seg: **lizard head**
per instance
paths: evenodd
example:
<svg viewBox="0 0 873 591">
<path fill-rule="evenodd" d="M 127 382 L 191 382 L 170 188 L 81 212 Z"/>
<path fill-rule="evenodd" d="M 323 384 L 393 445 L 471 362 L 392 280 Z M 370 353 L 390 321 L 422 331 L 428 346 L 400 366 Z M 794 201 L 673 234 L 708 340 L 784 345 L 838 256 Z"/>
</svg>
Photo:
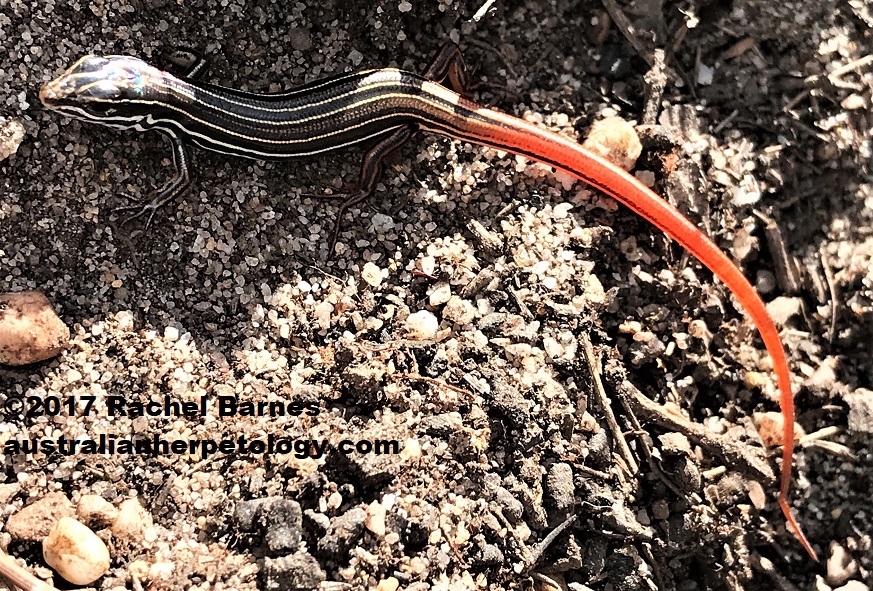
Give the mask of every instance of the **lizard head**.
<svg viewBox="0 0 873 591">
<path fill-rule="evenodd" d="M 103 56 L 89 55 L 80 59 L 58 77 L 46 83 L 41 89 L 39 95 L 41 101 L 46 108 L 60 112 L 70 117 L 123 128 L 136 126 L 147 115 L 150 100 L 157 96 L 166 74 L 138 59 L 127 56 Z"/>
</svg>

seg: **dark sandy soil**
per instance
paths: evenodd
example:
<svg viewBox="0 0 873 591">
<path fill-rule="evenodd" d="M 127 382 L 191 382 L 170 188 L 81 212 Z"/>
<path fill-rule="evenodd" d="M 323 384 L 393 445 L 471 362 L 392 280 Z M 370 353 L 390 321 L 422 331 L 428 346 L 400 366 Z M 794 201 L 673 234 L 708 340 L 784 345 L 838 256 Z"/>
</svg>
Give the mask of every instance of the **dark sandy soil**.
<svg viewBox="0 0 873 591">
<path fill-rule="evenodd" d="M 782 589 L 863 591 L 873 585 L 871 322 L 873 312 L 873 187 L 870 180 L 873 8 L 866 2 L 621 3 L 636 49 L 597 2 L 499 1 L 476 20 L 481 4 L 206 0 L 0 0 L 0 114 L 20 120 L 28 132 L 16 155 L 0 163 L 0 291 L 41 290 L 73 331 L 70 349 L 49 363 L 0 371 L 0 396 L 97 397 L 91 416 L 6 417 L 0 425 L 2 443 L 31 438 L 161 437 L 170 440 L 265 440 L 270 436 L 330 442 L 327 454 L 102 455 L 5 454 L 0 482 L 0 545 L 41 577 L 51 577 L 37 539 L 11 533 L 7 523 L 24 507 L 59 492 L 75 504 L 87 493 L 116 504 L 138 497 L 146 514 L 140 531 L 126 537 L 93 527 L 109 544 L 113 562 L 97 589 L 515 589 Z M 766 457 L 752 418 L 779 408 L 769 360 L 754 329 L 724 288 L 694 259 L 623 207 L 540 166 L 491 150 L 422 133 L 390 161 L 373 198 L 346 217 L 336 259 L 325 256 L 335 205 L 310 196 L 355 180 L 360 151 L 277 165 L 196 152 L 193 190 L 158 214 L 150 229 L 112 212 L 161 184 L 172 170 L 162 137 L 84 125 L 41 108 L 38 88 L 85 53 L 132 54 L 160 65 L 163 50 L 185 44 L 210 57 L 209 81 L 262 93 L 357 68 L 395 66 L 420 71 L 445 38 L 460 40 L 480 101 L 581 139 L 593 122 L 614 114 L 639 123 L 645 151 L 636 166 L 737 260 L 777 316 L 794 374 L 799 424 L 813 437 L 797 449 L 792 505 L 822 561 L 813 563 L 787 531 L 775 500 L 776 453 L 756 473 L 742 459 Z M 132 402 L 233 398 L 246 403 L 296 401 L 315 409 L 314 416 L 109 417 L 110 395 Z M 666 87 L 659 102 L 644 81 L 655 48 L 667 49 Z M 740 452 L 721 455 L 705 444 L 718 434 Z M 610 429 L 600 392 L 610 401 L 619 425 Z M 652 414 L 631 403 L 635 395 L 658 403 Z M 343 440 L 362 446 L 348 455 L 337 450 Z M 498 248 L 469 226 L 479 221 Z M 672 407 L 679 425 L 657 416 Z"/>
</svg>

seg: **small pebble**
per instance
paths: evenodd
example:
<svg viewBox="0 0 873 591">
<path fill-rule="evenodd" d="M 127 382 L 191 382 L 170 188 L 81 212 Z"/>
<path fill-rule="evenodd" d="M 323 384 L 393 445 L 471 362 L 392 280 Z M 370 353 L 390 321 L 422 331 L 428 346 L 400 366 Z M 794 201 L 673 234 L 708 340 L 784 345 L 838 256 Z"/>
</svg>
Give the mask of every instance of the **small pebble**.
<svg viewBox="0 0 873 591">
<path fill-rule="evenodd" d="M 379 501 L 373 501 L 367 508 L 367 517 L 365 523 L 365 527 L 374 534 L 379 537 L 383 537 L 386 532 L 386 524 L 385 522 L 387 513 L 385 508 Z"/>
<path fill-rule="evenodd" d="M 0 161 L 4 160 L 16 152 L 25 136 L 25 129 L 22 123 L 18 119 L 0 117 Z"/>
<path fill-rule="evenodd" d="M 111 526 L 112 533 L 117 537 L 126 540 L 135 541 L 141 538 L 145 529 L 152 525 L 152 517 L 135 497 L 126 500 L 121 503 L 118 509 L 118 516 Z"/>
<path fill-rule="evenodd" d="M 433 286 L 429 291 L 429 304 L 432 306 L 439 306 L 448 302 L 451 297 L 451 287 L 448 282 L 440 281 Z"/>
<path fill-rule="evenodd" d="M 609 160 L 625 170 L 631 170 L 634 166 L 642 151 L 642 145 L 634 126 L 620 117 L 608 117 L 594 123 L 582 145 L 585 149 Z"/>
<path fill-rule="evenodd" d="M 63 517 L 52 529 L 43 542 L 43 555 L 47 564 L 57 571 L 60 576 L 71 583 L 78 585 L 87 585 L 97 580 L 108 571 L 110 562 L 109 552 L 104 542 L 86 526 L 70 517 Z"/>
<path fill-rule="evenodd" d="M 130 563 L 128 570 L 131 576 L 135 577 L 141 581 L 147 580 L 149 576 L 150 564 L 144 560 L 137 560 Z"/>
<path fill-rule="evenodd" d="M 432 256 L 425 256 L 417 261 L 417 265 L 420 271 L 425 275 L 429 276 L 433 276 L 435 272 L 436 268 L 436 259 Z"/>
<path fill-rule="evenodd" d="M 290 39 L 292 48 L 299 51 L 307 51 L 311 49 L 313 44 L 312 41 L 311 36 L 307 28 L 297 27 L 291 27 L 290 32 Z"/>
<path fill-rule="evenodd" d="M 119 510 L 113 505 L 98 495 L 86 494 L 81 497 L 77 506 L 77 513 L 80 519 L 86 524 L 91 527 L 101 528 L 111 525 L 117 518 L 119 514 Z"/>
<path fill-rule="evenodd" d="M 442 312 L 443 318 L 461 326 L 471 323 L 476 317 L 477 311 L 474 305 L 470 302 L 455 295 L 452 295 L 444 307 Z"/>
<path fill-rule="evenodd" d="M 405 321 L 405 326 L 408 337 L 412 339 L 424 340 L 431 339 L 434 337 L 439 327 L 439 321 L 432 313 L 425 310 L 410 314 Z"/>
<path fill-rule="evenodd" d="M 777 326 L 783 326 L 792 318 L 801 314 L 803 303 L 801 298 L 780 296 L 766 304 L 767 309 Z"/>
<path fill-rule="evenodd" d="M 830 585 L 835 586 L 843 585 L 853 576 L 858 572 L 858 564 L 846 550 L 842 545 L 835 541 L 831 541 L 829 549 L 830 553 L 826 563 L 827 580 Z"/>
<path fill-rule="evenodd" d="M 853 110 L 860 109 L 865 107 L 867 102 L 864 96 L 856 93 L 853 93 L 841 101 L 841 107 L 846 110 Z"/>
<path fill-rule="evenodd" d="M 848 417 L 848 429 L 850 433 L 869 434 L 873 434 L 873 391 L 863 388 L 859 388 L 854 391 L 843 396 L 843 398 L 849 408 Z"/>
<path fill-rule="evenodd" d="M 418 460 L 421 456 L 421 446 L 417 439 L 408 439 L 405 443 L 400 455 L 402 459 L 409 461 L 410 460 Z"/>
<path fill-rule="evenodd" d="M 362 269 L 361 276 L 366 283 L 372 287 L 377 288 L 382 282 L 382 275 L 381 270 L 378 266 L 371 262 L 367 262 Z"/>
<path fill-rule="evenodd" d="M 16 366 L 31 364 L 54 357 L 67 347 L 70 337 L 70 330 L 57 315 L 48 299 L 40 292 L 32 291 L 0 294 L 0 364 Z"/>
<path fill-rule="evenodd" d="M 782 445 L 782 433 L 784 422 L 782 415 L 778 412 L 753 413 L 753 421 L 763 444 L 767 447 Z M 805 431 L 799 425 L 795 423 L 795 441 L 805 435 Z"/>
<path fill-rule="evenodd" d="M 396 591 L 399 587 L 399 580 L 394 577 L 389 577 L 382 580 L 377 584 L 376 591 Z"/>
</svg>

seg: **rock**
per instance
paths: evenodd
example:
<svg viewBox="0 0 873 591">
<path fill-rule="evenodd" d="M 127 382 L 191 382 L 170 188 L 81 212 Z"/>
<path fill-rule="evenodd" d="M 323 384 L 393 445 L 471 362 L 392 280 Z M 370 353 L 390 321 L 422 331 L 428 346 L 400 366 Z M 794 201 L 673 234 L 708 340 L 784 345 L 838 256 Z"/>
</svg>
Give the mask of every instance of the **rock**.
<svg viewBox="0 0 873 591">
<path fill-rule="evenodd" d="M 272 552 L 277 553 L 284 551 L 295 551 L 299 545 L 301 537 L 302 521 L 302 513 L 300 505 L 295 501 L 287 499 L 280 499 L 264 507 L 262 511 L 262 518 L 266 523 L 265 541 Z"/>
<path fill-rule="evenodd" d="M 463 419 L 459 413 L 455 412 L 449 412 L 436 415 L 427 416 L 422 419 L 420 425 L 422 431 L 427 434 L 435 437 L 444 438 L 463 428 Z"/>
<path fill-rule="evenodd" d="M 43 555 L 47 564 L 57 571 L 60 576 L 71 583 L 78 585 L 89 585 L 108 572 L 110 561 L 109 551 L 103 541 L 87 527 L 71 517 L 63 517 L 52 529 L 43 541 Z"/>
<path fill-rule="evenodd" d="M 826 563 L 827 581 L 830 585 L 835 586 L 843 585 L 853 576 L 858 572 L 858 564 L 846 550 L 842 545 L 835 541 L 831 541 L 829 549 L 830 553 Z"/>
<path fill-rule="evenodd" d="M 146 560 L 135 560 L 129 564 L 128 569 L 130 575 L 142 581 L 148 580 L 151 565 Z"/>
<path fill-rule="evenodd" d="M 17 482 L 11 482 L 13 483 L 0 484 L 0 505 L 7 505 L 21 490 L 21 485 Z"/>
<path fill-rule="evenodd" d="M 657 436 L 661 445 L 662 452 L 666 453 L 682 455 L 691 455 L 692 451 L 690 442 L 685 435 L 675 432 L 669 432 Z"/>
<path fill-rule="evenodd" d="M 307 51 L 311 49 L 313 44 L 310 33 L 306 28 L 300 27 L 290 27 L 290 40 L 292 48 L 299 51 Z"/>
<path fill-rule="evenodd" d="M 515 523 L 521 520 L 524 510 L 523 504 L 508 490 L 502 484 L 500 477 L 492 473 L 485 475 L 484 479 L 485 489 L 491 499 L 510 522 Z"/>
<path fill-rule="evenodd" d="M 589 458 L 593 466 L 598 469 L 606 469 L 612 464 L 612 455 L 609 438 L 605 429 L 600 429 L 589 438 L 588 443 Z"/>
<path fill-rule="evenodd" d="M 428 290 L 428 301 L 430 306 L 437 307 L 448 302 L 452 295 L 450 284 L 446 281 L 439 281 Z"/>
<path fill-rule="evenodd" d="M 573 481 L 573 475 L 571 466 L 566 463 L 555 463 L 548 470 L 545 481 L 545 490 L 554 515 L 558 522 L 562 521 L 571 513 L 575 503 L 575 489 Z"/>
<path fill-rule="evenodd" d="M 318 561 L 305 551 L 300 551 L 293 554 L 275 559 L 265 558 L 261 571 L 262 587 L 265 591 L 308 591 L 318 588 L 321 583 L 326 580 L 326 576 Z"/>
<path fill-rule="evenodd" d="M 631 170 L 634 166 L 642 151 L 642 145 L 634 126 L 621 118 L 617 117 L 608 117 L 594 123 L 583 143 L 584 148 L 596 154 L 609 160 L 625 170 Z"/>
<path fill-rule="evenodd" d="M 331 524 L 325 536 L 318 540 L 317 546 L 320 552 L 326 552 L 336 556 L 337 561 L 346 554 L 352 545 L 362 533 L 367 516 L 366 510 L 361 507 L 356 507 L 331 520 Z"/>
<path fill-rule="evenodd" d="M 608 580 L 612 585 L 613 591 L 638 591 L 645 588 L 641 577 L 639 564 L 643 563 L 634 547 L 625 547 L 618 549 L 609 555 L 606 560 L 607 566 L 606 568 Z"/>
<path fill-rule="evenodd" d="M 407 335 L 410 339 L 425 340 L 432 339 L 435 335 L 439 327 L 439 321 L 432 313 L 426 310 L 422 310 L 411 314 L 405 319 L 405 327 Z"/>
<path fill-rule="evenodd" d="M 804 380 L 803 385 L 805 388 L 821 396 L 828 396 L 834 389 L 837 383 L 836 369 L 839 363 L 838 357 L 834 356 L 827 356 L 820 364 L 809 377 Z"/>
<path fill-rule="evenodd" d="M 785 326 L 790 319 L 801 314 L 803 303 L 801 298 L 780 296 L 767 303 L 766 307 L 776 325 L 780 327 Z"/>
<path fill-rule="evenodd" d="M 365 523 L 365 527 L 374 534 L 379 537 L 383 537 L 386 532 L 386 518 L 387 512 L 384 506 L 378 501 L 373 501 L 367 508 L 367 517 Z"/>
<path fill-rule="evenodd" d="M 364 266 L 361 273 L 361 278 L 369 285 L 374 288 L 377 288 L 382 282 L 382 271 L 378 266 L 371 262 L 367 262 Z"/>
<path fill-rule="evenodd" d="M 129 541 L 136 542 L 142 537 L 145 530 L 153 525 L 153 520 L 151 514 L 142 506 L 137 498 L 130 498 L 122 502 L 118 509 L 118 516 L 112 524 L 111 529 L 113 535 L 120 539 Z"/>
<path fill-rule="evenodd" d="M 405 461 L 415 461 L 421 458 L 422 452 L 421 444 L 417 439 L 409 438 L 404 444 L 400 454 L 401 459 Z"/>
<path fill-rule="evenodd" d="M 302 523 L 302 511 L 300 505 L 295 501 L 279 497 L 267 497 L 238 503 L 233 517 L 241 531 L 248 532 L 263 531 L 264 539 L 272 553 L 293 552 L 297 550 L 301 539 Z"/>
<path fill-rule="evenodd" d="M 81 497 L 77 507 L 77 514 L 82 522 L 92 528 L 101 528 L 109 526 L 118 518 L 119 510 L 113 505 L 98 495 L 86 494 Z"/>
<path fill-rule="evenodd" d="M 25 135 L 25 129 L 22 123 L 18 119 L 10 118 L 0 117 L 0 161 L 4 160 L 10 156 L 16 153 Z"/>
<path fill-rule="evenodd" d="M 859 388 L 854 391 L 843 396 L 845 401 L 849 407 L 848 420 L 848 430 L 852 433 L 856 433 L 873 434 L 873 391 L 863 388 Z"/>
<path fill-rule="evenodd" d="M 442 312 L 443 318 L 461 326 L 471 323 L 476 317 L 477 311 L 474 305 L 470 302 L 455 295 L 452 295 L 444 307 Z"/>
<path fill-rule="evenodd" d="M 347 383 L 356 400 L 360 400 L 365 399 L 371 401 L 376 401 L 382 394 L 384 389 L 383 384 L 384 378 L 387 368 L 381 360 L 375 359 L 369 359 L 361 363 L 348 366 L 342 371 L 342 375 L 343 381 Z"/>
<path fill-rule="evenodd" d="M 473 554 L 472 561 L 480 568 L 485 567 L 499 565 L 505 562 L 505 557 L 499 547 L 493 544 L 487 543 L 482 540 L 478 542 L 478 552 Z"/>
<path fill-rule="evenodd" d="M 31 504 L 23 508 L 8 519 L 5 529 L 13 539 L 32 542 L 41 540 L 46 536 L 59 520 L 65 517 L 72 517 L 76 514 L 72 502 L 62 493 L 56 492 L 48 494 Z"/>
<path fill-rule="evenodd" d="M 782 431 L 784 423 L 783 416 L 778 412 L 761 412 L 753 414 L 753 421 L 763 444 L 767 447 L 782 445 Z M 794 434 L 796 441 L 805 434 L 805 431 L 795 422 Z"/>
<path fill-rule="evenodd" d="M 396 591 L 399 587 L 399 580 L 394 577 L 388 577 L 388 578 L 380 580 L 376 587 L 376 591 Z"/>
<path fill-rule="evenodd" d="M 39 362 L 56 356 L 68 345 L 70 331 L 57 315 L 46 297 L 39 292 L 33 291 L 0 294 L 0 364 L 16 366 Z"/>
</svg>

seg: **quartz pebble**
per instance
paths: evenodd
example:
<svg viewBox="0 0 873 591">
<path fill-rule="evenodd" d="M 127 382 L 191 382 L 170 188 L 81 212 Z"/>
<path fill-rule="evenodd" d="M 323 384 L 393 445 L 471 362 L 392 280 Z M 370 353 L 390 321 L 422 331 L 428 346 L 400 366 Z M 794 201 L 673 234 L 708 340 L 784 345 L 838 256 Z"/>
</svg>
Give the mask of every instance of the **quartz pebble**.
<svg viewBox="0 0 873 591">
<path fill-rule="evenodd" d="M 763 412 L 753 414 L 753 420 L 763 444 L 767 447 L 777 446 L 782 444 L 782 432 L 784 421 L 780 412 Z M 796 440 L 805 435 L 805 431 L 799 425 L 795 423 L 794 433 Z"/>
<path fill-rule="evenodd" d="M 367 508 L 367 517 L 365 523 L 365 527 L 374 534 L 379 537 L 383 537 L 386 532 L 386 515 L 387 513 L 385 508 L 379 501 L 373 501 Z"/>
<path fill-rule="evenodd" d="M 10 156 L 16 153 L 25 135 L 25 129 L 22 123 L 17 119 L 0 117 L 0 161 L 4 160 Z"/>
<path fill-rule="evenodd" d="M 58 317 L 47 298 L 40 292 L 32 291 L 0 294 L 0 364 L 18 366 L 39 362 L 56 356 L 67 346 L 70 336 L 69 328 Z"/>
<path fill-rule="evenodd" d="M 118 515 L 111 527 L 111 531 L 116 537 L 127 540 L 135 540 L 142 537 L 144 531 L 152 525 L 152 517 L 145 509 L 136 498 L 131 498 L 126 500 L 121 503 L 118 509 Z"/>
<path fill-rule="evenodd" d="M 455 295 L 452 295 L 443 309 L 442 315 L 445 319 L 462 326 L 469 324 L 475 319 L 477 311 L 472 303 Z"/>
<path fill-rule="evenodd" d="M 86 494 L 81 497 L 77 506 L 77 514 L 82 521 L 89 526 L 94 527 L 105 527 L 111 525 L 117 518 L 119 514 L 119 510 L 113 505 L 98 495 Z"/>
<path fill-rule="evenodd" d="M 830 553 L 826 562 L 827 582 L 833 586 L 839 586 L 845 584 L 853 576 L 858 572 L 858 564 L 844 546 L 835 541 L 831 541 L 829 549 Z"/>
<path fill-rule="evenodd" d="M 47 564 L 57 571 L 60 576 L 71 583 L 78 585 L 87 585 L 95 581 L 108 571 L 110 562 L 109 552 L 103 541 L 87 527 L 71 517 L 63 517 L 52 529 L 43 541 L 43 555 Z"/>
<path fill-rule="evenodd" d="M 590 130 L 583 144 L 584 148 L 606 158 L 625 170 L 631 170 L 634 166 L 642 151 L 642 145 L 633 125 L 619 117 L 608 117 L 595 123 Z"/>
<path fill-rule="evenodd" d="M 413 339 L 426 340 L 434 337 L 439 327 L 439 321 L 432 313 L 426 310 L 424 310 L 410 314 L 405 321 L 405 327 L 409 338 Z"/>
<path fill-rule="evenodd" d="M 382 277 L 381 270 L 378 266 L 371 262 L 367 262 L 364 266 L 361 273 L 361 277 L 369 286 L 376 288 L 382 283 Z"/>
</svg>

